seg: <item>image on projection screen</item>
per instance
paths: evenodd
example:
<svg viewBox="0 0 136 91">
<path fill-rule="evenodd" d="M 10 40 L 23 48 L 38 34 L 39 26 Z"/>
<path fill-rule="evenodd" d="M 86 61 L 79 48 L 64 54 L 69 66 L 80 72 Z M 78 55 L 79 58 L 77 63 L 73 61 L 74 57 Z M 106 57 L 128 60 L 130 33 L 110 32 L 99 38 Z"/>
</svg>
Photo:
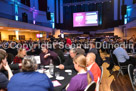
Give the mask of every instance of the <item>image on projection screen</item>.
<svg viewBox="0 0 136 91">
<path fill-rule="evenodd" d="M 73 27 L 78 27 L 91 26 L 98 26 L 98 11 L 95 11 L 91 12 L 83 12 L 73 13 Z"/>
</svg>

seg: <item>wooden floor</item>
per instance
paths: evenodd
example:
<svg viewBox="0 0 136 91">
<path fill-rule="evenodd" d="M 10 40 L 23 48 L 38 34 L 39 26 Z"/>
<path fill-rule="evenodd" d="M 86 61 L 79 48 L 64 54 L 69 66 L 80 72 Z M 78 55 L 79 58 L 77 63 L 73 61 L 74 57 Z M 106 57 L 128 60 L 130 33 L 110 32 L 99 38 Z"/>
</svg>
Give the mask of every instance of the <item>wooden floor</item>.
<svg viewBox="0 0 136 91">
<path fill-rule="evenodd" d="M 110 72 L 106 69 L 109 65 L 108 63 L 104 62 L 103 65 L 102 64 L 104 70 L 102 80 L 101 79 L 100 91 L 133 91 L 132 87 L 131 86 L 130 80 L 128 74 L 127 74 L 123 76 L 120 74 L 118 78 L 117 76 L 119 67 L 115 67 L 114 71 L 116 72 L 112 73 L 114 74 L 110 76 Z M 105 53 L 101 53 L 101 56 L 104 60 L 105 58 L 106 57 L 110 56 Z"/>
</svg>

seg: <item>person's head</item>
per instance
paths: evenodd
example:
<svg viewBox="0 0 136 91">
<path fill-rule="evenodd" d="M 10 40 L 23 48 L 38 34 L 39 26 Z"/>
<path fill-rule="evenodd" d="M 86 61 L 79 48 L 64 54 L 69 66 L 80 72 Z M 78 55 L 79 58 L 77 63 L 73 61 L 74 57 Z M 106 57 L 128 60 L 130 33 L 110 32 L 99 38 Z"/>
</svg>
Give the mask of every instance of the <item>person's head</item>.
<svg viewBox="0 0 136 91">
<path fill-rule="evenodd" d="M 126 47 L 124 43 L 120 43 L 120 48 L 121 46 L 124 50 L 125 48 Z"/>
<path fill-rule="evenodd" d="M 90 76 L 89 72 L 88 72 L 86 67 L 87 67 L 86 57 L 84 55 L 80 54 L 76 56 L 76 58 L 75 56 L 73 61 L 75 69 L 79 72 L 82 70 L 87 71 L 87 78 L 88 84 L 91 83 L 92 80 Z"/>
<path fill-rule="evenodd" d="M 80 55 L 75 56 L 73 61 L 75 69 L 78 71 L 81 69 L 87 70 L 86 69 L 86 59 L 84 55 L 78 54 Z"/>
<path fill-rule="evenodd" d="M 81 43 L 77 44 L 77 48 L 81 48 L 81 44 L 79 44 Z"/>
<path fill-rule="evenodd" d="M 87 65 L 90 65 L 95 62 L 96 56 L 94 53 L 88 53 L 86 57 Z"/>
<path fill-rule="evenodd" d="M 32 57 L 29 57 L 29 56 L 25 58 L 24 59 L 22 62 L 22 68 L 21 68 L 23 72 L 32 72 L 36 70 L 37 68 L 36 60 Z"/>
<path fill-rule="evenodd" d="M 76 55 L 77 54 L 76 49 L 70 49 L 69 53 L 70 53 L 71 58 L 74 58 Z"/>
<path fill-rule="evenodd" d="M 48 53 L 48 48 L 44 47 L 42 49 L 43 54 L 44 53 Z"/>
<path fill-rule="evenodd" d="M 24 58 L 25 55 L 26 57 L 26 49 L 20 48 L 19 50 L 18 48 L 18 52 L 17 56 L 23 58 Z"/>
<path fill-rule="evenodd" d="M 95 48 L 95 42 L 90 42 L 90 46 L 91 48 Z"/>
<path fill-rule="evenodd" d="M 2 49 L 0 49 L 0 70 L 2 68 L 2 64 L 6 64 L 7 60 L 7 58 L 6 60 L 7 55 L 6 51 Z"/>
<path fill-rule="evenodd" d="M 60 49 L 59 44 L 56 44 L 55 47 L 55 49 Z"/>
</svg>

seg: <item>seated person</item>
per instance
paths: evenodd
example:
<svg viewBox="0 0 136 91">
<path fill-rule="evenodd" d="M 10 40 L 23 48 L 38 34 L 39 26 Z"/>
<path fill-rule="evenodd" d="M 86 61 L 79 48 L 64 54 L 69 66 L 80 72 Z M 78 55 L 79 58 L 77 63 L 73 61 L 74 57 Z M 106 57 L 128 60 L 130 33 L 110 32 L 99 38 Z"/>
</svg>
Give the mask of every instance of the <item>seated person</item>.
<svg viewBox="0 0 136 91">
<path fill-rule="evenodd" d="M 40 52 L 41 65 L 49 65 L 50 64 L 50 60 L 53 60 L 53 64 L 56 65 L 60 64 L 59 63 L 59 61 L 57 57 L 58 56 L 55 52 L 51 51 L 46 47 L 43 47 L 42 50 L 41 54 Z"/>
<path fill-rule="evenodd" d="M 4 91 L 4 89 L 6 89 L 9 81 L 13 75 L 11 70 L 7 62 L 7 58 L 6 60 L 7 55 L 6 52 L 5 52 L 1 50 L 0 51 L 0 91 L 2 89 Z M 2 73 L 1 70 L 2 68 L 6 70 L 8 73 L 8 79 L 5 75 L 5 74 Z"/>
<path fill-rule="evenodd" d="M 72 49 L 69 51 L 70 55 L 70 56 L 67 57 L 66 61 L 62 64 L 59 65 L 59 69 L 74 69 L 73 59 L 76 55 L 77 54 L 76 49 Z"/>
<path fill-rule="evenodd" d="M 13 58 L 12 54 L 8 53 L 7 56 L 7 61 L 10 68 L 10 69 L 16 71 L 14 70 L 18 70 L 18 72 L 20 68 L 22 64 L 23 63 L 12 64 L 14 56 Z M 7 53 L 6 52 L 6 51 L 2 49 L 0 49 L 0 53 L 3 52 Z M 13 73 L 14 73 L 14 72 L 13 71 Z"/>
<path fill-rule="evenodd" d="M 55 47 L 54 52 L 60 57 L 61 63 L 64 63 L 65 60 L 63 52 L 59 47 L 60 47 L 59 44 L 56 44 Z"/>
<path fill-rule="evenodd" d="M 99 67 L 100 66 L 101 66 L 103 62 L 102 58 L 101 57 L 99 52 L 96 47 L 96 43 L 94 42 L 90 42 L 90 47 L 89 52 L 91 52 L 95 54 L 96 56 L 96 60 L 95 60 Z"/>
<path fill-rule="evenodd" d="M 125 45 L 121 45 L 121 47 L 116 48 L 113 52 L 113 53 L 116 57 L 119 63 L 126 64 L 132 64 L 136 65 L 136 64 L 135 60 L 131 60 L 125 49 Z"/>
<path fill-rule="evenodd" d="M 22 63 L 23 58 L 26 56 L 26 50 L 21 48 L 21 49 L 18 50 L 18 53 L 15 57 L 13 61 L 14 64 L 18 63 Z"/>
<path fill-rule="evenodd" d="M 77 44 L 77 49 L 76 47 L 77 54 L 81 54 L 85 55 L 85 50 L 81 48 L 81 45 L 79 44 Z"/>
<path fill-rule="evenodd" d="M 6 52 L 9 53 L 13 54 L 14 58 L 17 54 L 17 49 L 13 47 L 17 46 L 15 44 L 15 42 L 11 42 L 8 49 L 6 49 Z"/>
<path fill-rule="evenodd" d="M 64 57 L 68 57 L 69 55 L 69 51 L 66 49 L 64 49 Z"/>
<path fill-rule="evenodd" d="M 99 67 L 95 61 L 96 57 L 97 56 L 93 53 L 88 53 L 86 58 L 87 64 L 87 69 L 91 71 L 92 72 L 94 77 L 94 80 L 97 84 L 98 79 L 98 77 L 99 79 L 101 75 L 101 71 Z"/>
<path fill-rule="evenodd" d="M 79 55 L 76 56 L 73 61 L 75 69 L 78 71 L 78 74 L 72 78 L 67 88 L 66 87 L 67 91 L 84 91 L 84 89 L 85 89 L 87 85 L 91 83 L 91 81 L 95 80 L 94 79 L 93 75 L 91 71 L 87 71 L 86 66 L 86 59 L 84 55 L 79 54 Z"/>
<path fill-rule="evenodd" d="M 15 74 L 10 81 L 7 88 L 8 90 L 9 91 L 53 91 L 53 85 L 49 78 L 45 75 L 47 74 L 38 73 L 40 72 L 35 72 L 35 71 L 37 68 L 36 60 L 32 57 L 28 58 L 30 57 L 26 57 L 22 62 L 22 72 L 20 73 Z"/>
</svg>

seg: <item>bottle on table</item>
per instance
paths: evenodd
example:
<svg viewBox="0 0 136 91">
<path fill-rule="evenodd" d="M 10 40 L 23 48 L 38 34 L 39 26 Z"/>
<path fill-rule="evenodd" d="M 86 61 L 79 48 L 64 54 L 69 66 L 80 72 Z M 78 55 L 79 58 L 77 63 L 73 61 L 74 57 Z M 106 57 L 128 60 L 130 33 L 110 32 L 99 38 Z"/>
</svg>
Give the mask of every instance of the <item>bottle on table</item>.
<svg viewBox="0 0 136 91">
<path fill-rule="evenodd" d="M 50 60 L 49 69 L 50 74 L 53 75 L 54 71 L 54 66 L 52 62 L 52 60 Z"/>
</svg>

